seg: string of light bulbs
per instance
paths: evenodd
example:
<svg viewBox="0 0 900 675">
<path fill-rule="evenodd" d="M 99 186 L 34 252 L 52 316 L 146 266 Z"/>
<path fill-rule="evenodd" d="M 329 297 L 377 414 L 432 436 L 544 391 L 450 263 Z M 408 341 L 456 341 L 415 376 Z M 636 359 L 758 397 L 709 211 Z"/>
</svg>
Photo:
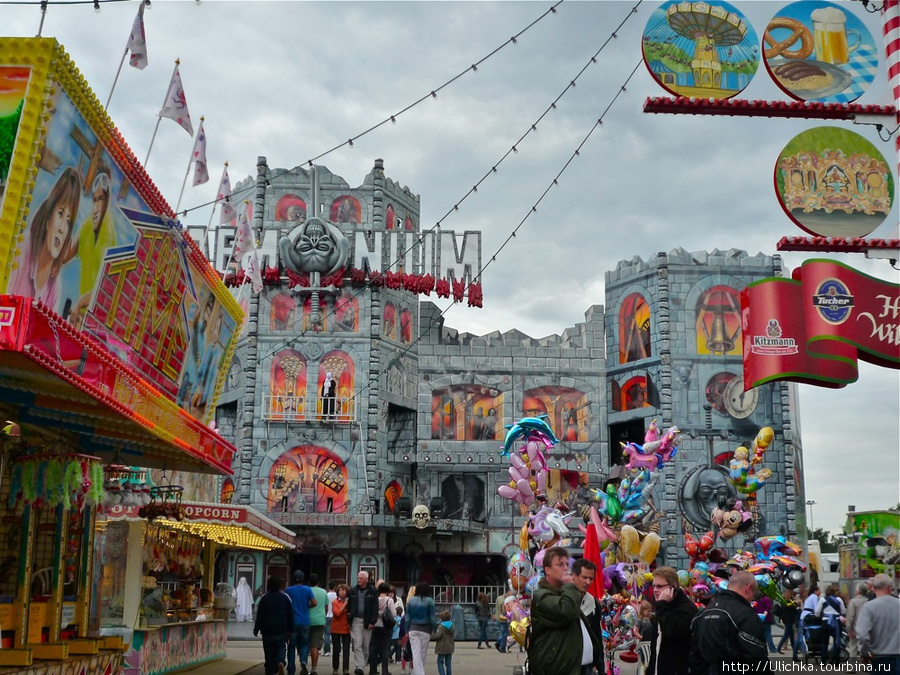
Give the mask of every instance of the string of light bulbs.
<svg viewBox="0 0 900 675">
<path fill-rule="evenodd" d="M 557 96 L 505 153 L 491 167 L 432 227 L 420 233 L 419 237 L 434 232 L 452 214 L 457 212 L 464 201 L 476 191 L 491 176 L 498 172 L 498 168 L 510 155 L 518 152 L 518 146 L 531 134 L 536 133 L 538 124 L 551 112 L 568 92 L 575 87 L 578 80 L 590 66 L 597 64 L 597 58 L 610 42 L 617 37 L 617 34 L 631 17 L 635 15 L 643 0 L 638 0 L 607 38 Z M 288 345 L 292 345 L 299 339 L 305 337 L 309 330 L 304 328 L 301 332 L 257 358 L 257 365 L 263 360 L 275 354 Z M 415 243 L 401 253 L 385 269 L 379 271 L 383 274 L 397 267 L 415 247 Z M 358 297 L 370 287 L 371 282 L 367 281 L 348 299 L 352 300 Z M 324 316 L 325 320 L 334 315 L 336 309 L 330 309 Z M 475 280 L 480 279 L 484 267 Z M 465 288 L 466 292 L 471 284 Z"/>
<path fill-rule="evenodd" d="M 538 198 L 526 212 L 518 224 L 500 246 L 491 256 L 487 264 L 483 266 L 481 271 L 470 284 L 466 285 L 466 290 L 480 278 L 486 268 L 496 261 L 497 257 L 510 242 L 516 237 L 517 233 L 537 211 L 540 204 L 551 190 L 559 184 L 559 180 L 576 158 L 592 136 L 603 124 L 603 119 L 623 93 L 627 92 L 627 86 L 643 62 L 639 60 L 600 116 L 595 122 L 569 157 Z M 426 331 L 419 327 L 418 336 L 391 358 L 388 364 L 395 363 L 408 353 L 422 340 L 422 336 L 432 327 L 437 324 L 437 320 L 445 315 L 454 305 L 451 304 L 440 312 L 429 324 Z M 362 385 L 347 401 L 354 401 L 371 387 L 371 380 Z M 281 344 L 279 350 L 290 345 L 305 334 L 305 332 Z M 265 358 L 276 353 L 276 351 L 271 351 L 262 357 L 257 357 L 257 366 Z"/>
</svg>

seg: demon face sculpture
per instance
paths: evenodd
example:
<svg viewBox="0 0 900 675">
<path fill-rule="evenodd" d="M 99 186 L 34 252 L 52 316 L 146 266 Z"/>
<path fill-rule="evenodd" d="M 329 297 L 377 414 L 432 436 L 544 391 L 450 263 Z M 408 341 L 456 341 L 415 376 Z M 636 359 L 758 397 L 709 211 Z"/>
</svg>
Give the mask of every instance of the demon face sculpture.
<svg viewBox="0 0 900 675">
<path fill-rule="evenodd" d="M 292 235 L 296 233 L 293 240 L 288 236 L 282 237 L 278 243 L 282 261 L 285 267 L 298 274 L 316 272 L 327 275 L 343 267 L 349 258 L 350 243 L 337 226 L 313 216 L 292 231 Z"/>
</svg>

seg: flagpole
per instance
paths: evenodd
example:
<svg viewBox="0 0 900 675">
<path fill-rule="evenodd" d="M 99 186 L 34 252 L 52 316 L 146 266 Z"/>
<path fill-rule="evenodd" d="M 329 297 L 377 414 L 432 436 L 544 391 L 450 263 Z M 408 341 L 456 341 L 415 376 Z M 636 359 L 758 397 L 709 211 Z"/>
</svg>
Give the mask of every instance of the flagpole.
<svg viewBox="0 0 900 675">
<path fill-rule="evenodd" d="M 114 92 L 125 60 L 128 54 L 129 50 L 128 46 L 126 46 L 115 76 L 105 107 L 108 113 L 109 106 Z"/>
<path fill-rule="evenodd" d="M 143 165 L 146 170 L 150 155 L 161 120 L 162 115 L 158 114 L 157 120 L 145 161 Z M 180 59 L 176 59 L 170 83 L 174 77 L 178 67 L 180 64 Z M 165 105 L 168 100 L 169 87 L 167 87 L 162 108 L 166 106 Z"/>
<path fill-rule="evenodd" d="M 218 204 L 218 198 L 214 203 L 210 215 L 208 224 L 204 232 L 204 246 L 205 244 L 208 259 L 212 260 L 212 253 L 209 249 L 208 239 L 208 235 L 215 212 L 216 207 Z M 228 162 L 226 161 L 224 165 L 223 173 L 219 185 L 221 186 L 228 168 Z"/>
<path fill-rule="evenodd" d="M 196 138 L 195 143 L 191 150 L 191 154 L 189 160 L 181 189 L 175 210 L 176 218 L 179 210 L 186 184 L 187 179 L 190 172 L 191 165 L 194 161 L 194 147 L 196 147 Z M 205 117 L 201 115 L 200 122 L 200 126 L 198 130 L 198 137 L 203 131 L 203 124 Z"/>
</svg>

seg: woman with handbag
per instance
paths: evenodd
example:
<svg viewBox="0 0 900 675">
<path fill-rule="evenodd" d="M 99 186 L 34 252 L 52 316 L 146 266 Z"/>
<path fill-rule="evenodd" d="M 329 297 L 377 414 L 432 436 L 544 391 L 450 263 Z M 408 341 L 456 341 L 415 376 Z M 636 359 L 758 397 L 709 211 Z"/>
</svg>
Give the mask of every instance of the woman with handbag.
<svg viewBox="0 0 900 675">
<path fill-rule="evenodd" d="M 378 586 L 378 617 L 375 623 L 372 637 L 373 651 L 375 658 L 370 664 L 369 675 L 378 675 L 377 670 L 378 665 L 381 664 L 381 675 L 389 675 L 388 667 L 392 637 L 396 621 L 396 617 L 393 598 L 390 596 L 391 588 L 390 584 L 383 582 Z"/>
</svg>

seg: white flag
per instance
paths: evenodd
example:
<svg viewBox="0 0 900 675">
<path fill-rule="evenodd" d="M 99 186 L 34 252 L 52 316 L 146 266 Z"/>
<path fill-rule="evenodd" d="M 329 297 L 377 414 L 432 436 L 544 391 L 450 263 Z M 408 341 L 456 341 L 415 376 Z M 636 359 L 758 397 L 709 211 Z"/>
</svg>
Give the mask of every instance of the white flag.
<svg viewBox="0 0 900 675">
<path fill-rule="evenodd" d="M 263 287 L 261 272 L 257 249 L 253 246 L 247 259 L 245 270 L 251 282 L 252 288 L 254 292 L 259 293 Z"/>
<path fill-rule="evenodd" d="M 250 301 L 250 285 L 244 282 L 239 289 L 236 299 L 243 313 L 240 331 L 241 336 L 244 332 L 248 324 Z"/>
<path fill-rule="evenodd" d="M 229 224 L 235 217 L 235 212 L 231 202 L 231 187 L 229 178 L 226 167 L 223 172 L 222 178 L 217 195 L 217 201 L 220 206 L 220 224 Z"/>
<path fill-rule="evenodd" d="M 145 1 L 140 0 L 137 14 L 134 20 L 130 36 L 126 45 L 126 51 L 131 51 L 129 62 L 130 66 L 140 69 L 144 69 L 148 64 L 148 58 L 143 18 L 144 18 Z"/>
<path fill-rule="evenodd" d="M 174 120 L 193 137 L 193 129 L 189 114 L 178 66 L 176 65 L 169 87 L 166 98 L 166 101 L 159 114 L 162 117 L 166 117 Z"/>
<path fill-rule="evenodd" d="M 233 257 L 235 261 L 240 262 L 246 253 L 251 251 L 255 251 L 256 247 L 253 232 L 246 213 L 246 208 L 241 212 L 234 245 Z"/>
<path fill-rule="evenodd" d="M 192 155 L 192 160 L 195 164 L 195 168 L 193 180 L 193 187 L 208 182 L 209 178 L 206 155 L 206 139 L 203 122 L 202 121 L 196 138 Z"/>
</svg>

